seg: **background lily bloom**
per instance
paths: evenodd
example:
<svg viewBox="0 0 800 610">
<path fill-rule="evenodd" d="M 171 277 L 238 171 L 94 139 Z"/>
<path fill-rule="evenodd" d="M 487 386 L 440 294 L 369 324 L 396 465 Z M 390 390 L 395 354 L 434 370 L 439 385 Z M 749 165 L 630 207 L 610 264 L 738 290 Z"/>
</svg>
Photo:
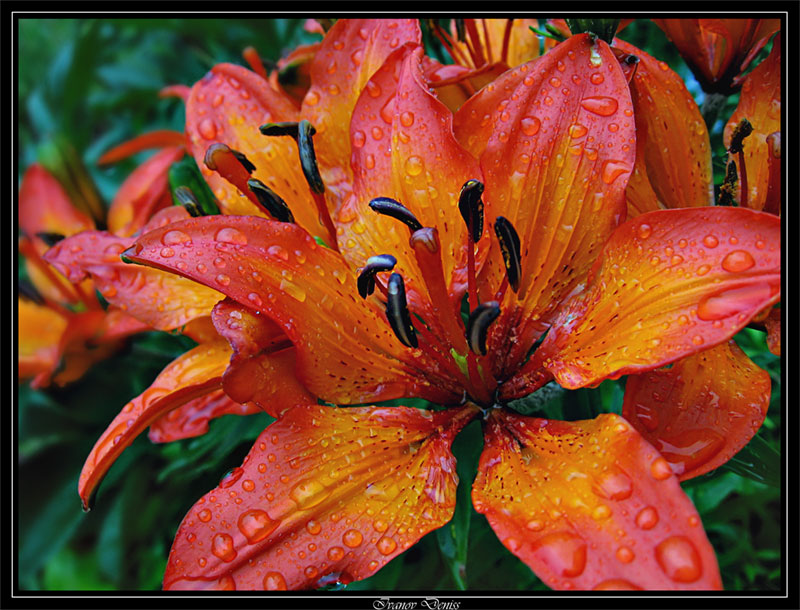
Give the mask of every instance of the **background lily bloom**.
<svg viewBox="0 0 800 610">
<path fill-rule="evenodd" d="M 747 443 L 764 420 L 770 396 L 770 379 L 732 342 L 733 335 L 780 300 L 780 219 L 761 210 L 714 207 L 707 131 L 693 123 L 697 109 L 678 76 L 633 46 L 577 34 L 540 56 L 504 53 L 509 23 L 470 24 L 474 31 L 461 52 L 472 59 L 467 78 L 484 78 L 487 84 L 467 99 L 423 53 L 420 25 L 414 20 L 338 20 L 319 44 L 292 55 L 311 79 L 288 91 L 277 71 L 269 75 L 254 50 L 244 53 L 253 70 L 220 63 L 192 87 L 169 88 L 186 102 L 185 135 L 167 131 L 139 138 L 106 154 L 109 159 L 153 146 L 166 146 L 137 185 L 122 189 L 112 231 L 86 231 L 61 241 L 44 257 L 72 282 L 92 280 L 108 301 L 157 329 L 179 329 L 200 344 L 170 363 L 147 389 L 126 405 L 97 441 L 80 473 L 79 492 L 85 508 L 113 463 L 146 427 L 155 443 L 205 434 L 213 418 L 264 412 L 276 420 L 260 434 L 246 458 L 188 511 L 175 537 L 163 577 L 164 589 L 273 590 L 340 587 L 368 577 L 434 530 L 454 537 L 470 500 L 506 548 L 554 589 L 721 589 L 720 570 L 698 513 L 679 483 L 718 467 Z M 558 390 L 591 387 L 628 374 L 622 411 L 576 421 L 560 421 L 524 407 Z M 196 160 L 222 214 L 190 218 L 187 208 L 168 205 L 166 169 L 185 152 Z M 476 471 L 455 458 L 454 447 L 480 425 L 485 438 Z M 689 142 L 687 162 L 658 163 L 657 149 L 674 149 Z M 677 136 L 659 117 L 677 124 Z"/>
</svg>

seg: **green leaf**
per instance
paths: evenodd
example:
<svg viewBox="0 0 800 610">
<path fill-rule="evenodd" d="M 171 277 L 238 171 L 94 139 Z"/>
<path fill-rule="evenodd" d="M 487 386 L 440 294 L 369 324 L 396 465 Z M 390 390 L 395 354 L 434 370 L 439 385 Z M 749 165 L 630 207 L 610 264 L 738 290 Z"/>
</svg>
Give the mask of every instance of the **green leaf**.
<svg viewBox="0 0 800 610">
<path fill-rule="evenodd" d="M 758 482 L 775 487 L 780 487 L 781 454 L 766 442 L 761 434 L 757 434 L 747 446 L 721 467 Z"/>
<path fill-rule="evenodd" d="M 220 213 L 219 207 L 216 198 L 200 172 L 194 159 L 190 156 L 186 156 L 181 160 L 171 165 L 168 174 L 170 189 L 173 194 L 178 187 L 187 187 L 195 197 L 204 215 L 216 215 Z M 173 196 L 175 205 L 182 205 L 181 201 Z"/>
</svg>

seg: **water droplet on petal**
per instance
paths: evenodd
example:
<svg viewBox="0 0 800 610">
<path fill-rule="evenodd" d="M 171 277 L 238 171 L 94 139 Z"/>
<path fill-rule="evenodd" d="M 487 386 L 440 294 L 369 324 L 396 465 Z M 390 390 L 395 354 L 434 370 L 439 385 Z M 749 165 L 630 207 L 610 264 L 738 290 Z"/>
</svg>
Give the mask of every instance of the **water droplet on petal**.
<svg viewBox="0 0 800 610">
<path fill-rule="evenodd" d="M 212 515 L 210 510 L 208 509 L 201 509 L 203 510 L 199 511 L 197 515 L 199 520 L 203 522 L 207 522 L 211 520 Z"/>
<path fill-rule="evenodd" d="M 562 531 L 548 534 L 534 541 L 531 545 L 531 549 L 536 555 L 541 560 L 556 574 L 568 577 L 575 577 L 583 573 L 586 563 L 587 550 L 585 542 L 579 537 L 569 532 Z"/>
<path fill-rule="evenodd" d="M 254 509 L 244 513 L 239 517 L 238 524 L 238 528 L 246 538 L 249 544 L 253 544 L 264 539 L 278 527 L 279 522 L 272 520 L 264 510 Z"/>
<path fill-rule="evenodd" d="M 633 487 L 631 480 L 625 473 L 620 470 L 610 470 L 600 476 L 597 482 L 593 487 L 593 491 L 602 497 L 618 501 L 626 499 L 632 495 Z"/>
<path fill-rule="evenodd" d="M 611 116 L 618 110 L 618 103 L 615 98 L 602 96 L 584 98 L 581 102 L 581 106 L 588 111 L 601 116 Z"/>
<path fill-rule="evenodd" d="M 697 311 L 698 318 L 705 321 L 713 321 L 729 317 L 750 309 L 754 303 L 763 303 L 773 296 L 773 288 L 764 283 L 725 290 L 703 297 L 698 304 Z"/>
<path fill-rule="evenodd" d="M 179 230 L 172 230 L 166 232 L 162 237 L 161 242 L 166 246 L 170 246 L 190 242 L 192 241 L 190 236 L 183 232 Z"/>
<path fill-rule="evenodd" d="M 624 162 L 610 160 L 605 162 L 602 172 L 602 180 L 607 184 L 611 184 L 620 176 L 625 173 L 630 171 L 630 166 Z"/>
<path fill-rule="evenodd" d="M 210 118 L 206 118 L 199 124 L 198 128 L 199 134 L 206 139 L 210 140 L 215 138 L 217 134 L 217 130 L 215 124 Z"/>
<path fill-rule="evenodd" d="M 630 548 L 625 546 L 620 546 L 617 550 L 615 554 L 616 558 L 622 563 L 626 564 L 631 562 L 635 558 L 635 554 L 633 552 Z"/>
<path fill-rule="evenodd" d="M 676 582 L 694 582 L 699 579 L 702 574 L 702 567 L 699 554 L 690 540 L 681 536 L 674 536 L 665 540 L 656 547 L 656 557 L 660 566 L 667 576 Z"/>
<path fill-rule="evenodd" d="M 237 229 L 229 227 L 226 227 L 221 229 L 216 233 L 215 238 L 216 241 L 241 245 L 246 245 L 248 242 L 247 237 Z"/>
<path fill-rule="evenodd" d="M 262 582 L 264 590 L 287 590 L 287 584 L 282 574 L 272 571 L 274 572 L 268 572 L 264 577 Z"/>
<path fill-rule="evenodd" d="M 646 239 L 652 234 L 652 229 L 650 225 L 646 224 L 639 225 L 638 232 L 640 239 Z"/>
<path fill-rule="evenodd" d="M 749 252 L 742 250 L 736 250 L 726 255 L 722 262 L 722 267 L 727 271 L 734 273 L 742 272 L 751 268 L 755 265 L 755 261 L 753 257 Z"/>
<path fill-rule="evenodd" d="M 673 473 L 669 463 L 662 457 L 657 457 L 650 466 L 651 475 L 657 480 L 664 480 L 670 477 Z"/>
<path fill-rule="evenodd" d="M 343 535 L 342 539 L 345 545 L 351 548 L 355 548 L 362 544 L 363 540 L 363 536 L 360 531 L 354 529 L 350 529 Z"/>
<path fill-rule="evenodd" d="M 238 554 L 234 548 L 233 540 L 231 536 L 225 533 L 221 533 L 214 536 L 212 540 L 212 554 L 226 562 L 232 562 Z"/>
<path fill-rule="evenodd" d="M 331 494 L 330 490 L 317 481 L 312 479 L 308 479 L 295 485 L 290 492 L 290 496 L 298 505 L 301 509 L 309 508 L 317 505 L 327 498 Z"/>
<path fill-rule="evenodd" d="M 642 590 L 642 588 L 624 579 L 610 579 L 602 582 L 595 586 L 592 590 Z"/>
<path fill-rule="evenodd" d="M 267 250 L 267 252 L 270 256 L 278 258 L 284 261 L 289 261 L 289 255 L 287 251 L 282 247 L 278 245 L 271 245 Z"/>
<path fill-rule="evenodd" d="M 598 85 L 603 83 L 604 81 L 604 77 L 601 73 L 597 72 L 595 72 L 590 76 L 590 80 L 592 84 Z"/>
<path fill-rule="evenodd" d="M 173 249 L 168 247 L 167 247 L 160 249 L 160 256 L 164 258 L 168 258 L 173 257 L 175 253 Z"/>
<path fill-rule="evenodd" d="M 725 440 L 720 434 L 709 428 L 684 430 L 679 436 L 657 439 L 657 448 L 662 455 L 671 465 L 673 471 L 678 475 L 696 468 L 705 464 L 720 452 L 725 445 Z"/>
<path fill-rule="evenodd" d="M 410 156 L 405 163 L 405 169 L 408 175 L 413 177 L 418 175 L 422 172 L 423 168 L 423 164 L 421 159 L 417 156 Z"/>
<path fill-rule="evenodd" d="M 327 553 L 327 557 L 332 561 L 337 561 L 341 560 L 344 556 L 344 549 L 338 546 L 334 546 L 329 549 Z"/>
<path fill-rule="evenodd" d="M 526 116 L 521 121 L 521 126 L 522 130 L 525 135 L 532 136 L 538 133 L 540 129 L 541 125 L 541 121 L 537 117 L 531 116 Z"/>
<path fill-rule="evenodd" d="M 397 548 L 397 544 L 393 538 L 388 537 L 384 537 L 380 538 L 377 544 L 378 551 L 384 555 L 390 555 Z"/>
<path fill-rule="evenodd" d="M 657 510 L 653 507 L 648 506 L 639 511 L 635 519 L 636 524 L 640 529 L 649 530 L 656 526 L 659 520 Z"/>
</svg>

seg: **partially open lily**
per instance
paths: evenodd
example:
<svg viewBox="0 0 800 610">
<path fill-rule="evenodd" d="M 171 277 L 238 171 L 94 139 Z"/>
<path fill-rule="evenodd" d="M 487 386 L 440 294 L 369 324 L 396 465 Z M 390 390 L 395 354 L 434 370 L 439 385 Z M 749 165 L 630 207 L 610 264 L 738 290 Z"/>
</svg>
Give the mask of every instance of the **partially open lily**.
<svg viewBox="0 0 800 610">
<path fill-rule="evenodd" d="M 210 167 L 207 177 L 227 215 L 187 219 L 145 231 L 125 253 L 126 258 L 200 283 L 229 297 L 214 308 L 214 326 L 230 343 L 234 354 L 226 371 L 224 344 L 197 354 L 197 374 L 164 376 L 166 390 L 126 407 L 95 448 L 82 473 L 81 494 L 86 500 L 117 451 L 184 392 L 201 392 L 209 380 L 237 401 L 255 403 L 278 419 L 264 431 L 245 460 L 190 509 L 176 536 L 164 579 L 165 589 L 299 589 L 363 579 L 452 517 L 457 479 L 450 444 L 468 421 L 482 417 L 486 440 L 471 498 L 505 545 L 554 589 L 719 589 L 721 584 L 713 550 L 667 459 L 623 418 L 609 413 L 590 421 L 560 422 L 520 416 L 508 404 L 554 379 L 565 388 L 578 388 L 629 373 L 659 374 L 658 368 L 686 357 L 702 358 L 701 366 L 715 368 L 701 350 L 724 344 L 756 314 L 780 299 L 780 230 L 778 217 L 754 210 L 725 208 L 655 210 L 626 222 L 626 189 L 637 151 L 634 110 L 625 75 L 609 45 L 588 35 L 573 36 L 540 58 L 503 73 L 452 114 L 426 86 L 418 25 L 411 20 L 341 21 L 328 32 L 311 65 L 311 85 L 300 111 L 261 77 L 235 65 L 219 65 L 186 96 L 190 154 Z M 377 406 L 336 407 L 420 396 L 444 408 L 435 410 Z M 700 382 L 685 394 L 705 392 Z M 470 316 L 460 314 L 465 296 Z"/>
</svg>

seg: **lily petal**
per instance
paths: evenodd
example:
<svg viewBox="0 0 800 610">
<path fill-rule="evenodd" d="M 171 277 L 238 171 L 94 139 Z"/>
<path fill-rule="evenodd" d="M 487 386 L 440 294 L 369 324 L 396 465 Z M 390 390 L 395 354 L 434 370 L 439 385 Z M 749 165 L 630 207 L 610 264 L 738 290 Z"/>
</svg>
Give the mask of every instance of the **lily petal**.
<svg viewBox="0 0 800 610">
<path fill-rule="evenodd" d="M 752 362 L 733 340 L 678 361 L 670 369 L 653 371 L 627 377 L 623 409 L 623 415 L 661 454 L 670 464 L 674 473 L 683 481 L 711 471 L 726 462 L 749 442 L 763 422 L 769 405 L 771 386 L 769 375 Z"/>
<path fill-rule="evenodd" d="M 413 353 L 394 336 L 382 310 L 358 297 L 355 274 L 339 254 L 316 244 L 306 232 L 295 225 L 252 217 L 219 216 L 190 219 L 145 234 L 126 254 L 132 260 L 167 270 L 213 287 L 245 306 L 264 313 L 277 323 L 295 344 L 297 351 L 297 376 L 307 389 L 326 400 L 343 404 L 411 395 L 452 399 L 452 393 L 443 394 L 438 384 L 426 379 L 429 367 L 409 368 Z M 175 256 L 163 257 L 163 239 L 169 231 L 179 231 L 189 238 L 171 247 Z M 181 266 L 182 254 L 192 260 L 194 264 Z"/>
<path fill-rule="evenodd" d="M 634 163 L 635 146 L 633 113 L 627 82 L 613 53 L 606 43 L 584 34 L 570 38 L 533 63 L 523 64 L 489 85 L 463 105 L 455 117 L 456 136 L 466 148 L 479 157 L 486 183 L 487 220 L 494 223 L 496 216 L 503 216 L 515 227 L 521 242 L 522 279 L 518 293 L 506 291 L 494 337 L 505 336 L 508 326 L 522 327 L 517 318 L 533 324 L 545 316 L 581 284 L 607 237 L 625 216 L 625 188 Z M 505 271 L 496 254 L 489 260 L 484 278 L 494 292 L 500 287 Z M 527 340 L 516 344 L 507 364 L 512 368 L 524 357 L 539 334 L 522 331 Z"/>
<path fill-rule="evenodd" d="M 378 20 L 340 19 L 331 28 L 317 50 L 310 68 L 311 86 L 303 101 L 300 118 L 309 120 L 316 129 L 315 148 L 330 207 L 336 221 L 336 213 L 349 196 L 353 179 L 349 164 L 351 152 L 350 121 L 357 100 L 368 81 L 394 50 L 408 42 L 419 44 L 422 38 L 417 19 L 382 19 Z"/>
<path fill-rule="evenodd" d="M 227 395 L 240 403 L 253 402 L 273 417 L 277 417 L 292 407 L 301 404 L 314 404 L 317 398 L 306 389 L 295 375 L 296 351 L 282 329 L 269 318 L 241 305 L 228 297 L 214 308 L 212 318 L 219 333 L 229 341 L 234 351 L 230 365 L 223 377 L 223 386 Z"/>
<path fill-rule="evenodd" d="M 781 319 L 781 307 L 774 307 L 765 321 L 765 325 L 767 329 L 767 344 L 770 351 L 777 356 L 781 356 L 781 330 L 782 326 Z"/>
<path fill-rule="evenodd" d="M 637 153 L 637 165 L 641 165 L 660 203 L 669 208 L 705 206 L 713 205 L 714 194 L 709 135 L 700 111 L 681 78 L 664 62 L 659 61 L 643 51 L 621 40 L 615 40 L 614 47 L 640 58 L 630 86 L 636 125 Z M 654 209 L 635 199 L 636 190 L 625 191 L 631 209 Z"/>
<path fill-rule="evenodd" d="M 52 371 L 58 362 L 59 352 L 58 347 L 68 323 L 66 317 L 60 313 L 46 306 L 37 304 L 27 299 L 18 298 L 18 354 L 17 365 L 19 378 L 27 378 Z"/>
<path fill-rule="evenodd" d="M 473 406 L 434 413 L 404 407 L 339 409 L 315 405 L 293 408 L 263 432 L 240 468 L 235 469 L 190 509 L 177 533 L 164 578 L 164 589 L 218 589 L 265 590 L 308 589 L 336 582 L 346 583 L 367 577 L 428 532 L 445 524 L 453 515 L 457 477 L 450 445 L 457 431 L 478 412 Z"/>
<path fill-rule="evenodd" d="M 747 324 L 751 316 L 780 299 L 780 221 L 770 214 L 739 208 L 716 207 L 658 211 L 645 214 L 625 223 L 610 238 L 592 271 L 589 287 L 562 310 L 544 341 L 533 357 L 551 371 L 563 387 L 574 388 L 597 383 L 606 378 L 652 369 L 726 341 Z"/>
<path fill-rule="evenodd" d="M 425 294 L 424 284 L 409 239 L 408 229 L 394 219 L 378 215 L 368 208 L 369 201 L 377 197 L 389 197 L 400 202 L 413 212 L 423 227 L 436 227 L 439 236 L 444 273 L 452 298 L 460 298 L 465 288 L 467 259 L 467 227 L 459 221 L 458 202 L 462 186 L 470 179 L 481 178 L 477 162 L 456 142 L 452 132 L 452 114 L 427 88 L 422 75 L 422 48 L 407 45 L 389 57 L 382 68 L 370 79 L 353 112 L 350 134 L 353 146 L 352 165 L 355 178 L 352 197 L 338 215 L 339 226 L 344 232 L 340 243 L 342 254 L 355 265 L 363 265 L 369 257 L 376 254 L 389 253 L 398 259 L 396 270 L 402 273 L 409 293 L 416 291 Z M 479 242 L 478 261 L 484 259 L 489 243 L 485 239 Z"/>
<path fill-rule="evenodd" d="M 705 535 L 699 517 L 664 459 L 622 418 L 613 414 L 600 415 L 596 420 L 562 422 L 523 417 L 498 411 L 489 419 L 486 440 L 472 494 L 476 510 L 485 515 L 501 542 L 553 589 L 702 589 L 722 589 L 715 554 Z"/>
<path fill-rule="evenodd" d="M 91 275 L 95 286 L 105 299 L 127 313 L 159 330 L 169 330 L 180 327 L 195 318 L 209 315 L 214 305 L 225 297 L 218 292 L 168 273 L 123 263 L 118 255 L 133 243 L 134 238 L 118 237 L 100 231 L 87 231 L 62 240 L 47 252 L 45 259 L 73 282 L 78 282 Z M 168 254 L 171 248 L 170 240 L 180 241 L 185 236 L 162 229 L 166 241 L 162 243 L 162 254 Z M 179 264 L 189 265 L 182 259 Z"/>
<path fill-rule="evenodd" d="M 158 376 L 151 386 L 122 409 L 98 440 L 87 458 L 79 477 L 79 493 L 85 509 L 89 508 L 91 496 L 110 467 L 118 457 L 146 427 L 168 412 L 197 397 L 207 394 L 210 390 L 219 388 L 222 374 L 227 366 L 231 352 L 225 341 L 198 346 L 184 354 L 167 366 Z"/>
<path fill-rule="evenodd" d="M 54 233 L 66 236 L 95 228 L 93 220 L 86 214 L 76 208 L 72 203 L 58 180 L 40 165 L 34 163 L 25 171 L 20 185 L 19 198 L 19 227 L 25 235 L 32 239 L 37 233 Z"/>
<path fill-rule="evenodd" d="M 184 154 L 184 146 L 163 149 L 138 166 L 122 184 L 114 197 L 108 212 L 107 222 L 109 231 L 118 236 L 130 236 L 140 229 L 157 210 L 173 204 L 168 192 L 168 172 L 171 165 L 182 158 Z"/>
<path fill-rule="evenodd" d="M 226 415 L 249 415 L 261 412 L 260 408 L 254 405 L 239 404 L 227 396 L 224 391 L 218 389 L 210 392 L 176 408 L 157 419 L 150 426 L 148 437 L 153 443 L 165 443 L 200 436 L 207 433 L 209 428 L 208 421 Z"/>
<path fill-rule="evenodd" d="M 157 130 L 137 136 L 110 149 L 99 158 L 97 162 L 100 165 L 111 164 L 127 158 L 135 154 L 152 148 L 183 147 L 185 144 L 185 136 L 183 133 L 171 130 Z"/>
<path fill-rule="evenodd" d="M 297 222 L 313 235 L 326 235 L 326 231 L 319 221 L 317 209 L 301 169 L 297 145 L 291 137 L 265 137 L 257 128 L 264 123 L 299 120 L 297 109 L 288 97 L 277 92 L 261 77 L 248 69 L 231 64 L 217 64 L 202 80 L 195 84 L 187 104 L 187 134 L 190 142 L 189 149 L 218 199 L 224 214 L 266 216 L 248 197 L 219 175 L 205 167 L 204 160 L 206 151 L 213 143 L 221 143 L 243 154 L 255 167 L 251 177 L 261 181 L 287 202 Z"/>
<path fill-rule="evenodd" d="M 765 208 L 771 180 L 770 171 L 770 162 L 773 157 L 772 147 L 767 138 L 773 133 L 781 131 L 781 43 L 779 34 L 773 42 L 773 48 L 769 56 L 757 66 L 746 78 L 743 85 L 738 106 L 725 127 L 723 138 L 726 147 L 730 147 L 733 131 L 742 119 L 747 119 L 753 127 L 753 132 L 743 140 L 743 151 L 748 189 L 747 197 L 743 198 L 741 192 L 742 180 L 738 154 L 730 154 L 729 159 L 735 159 L 740 176 L 737 186 L 737 202 L 751 208 L 761 210 Z M 780 182 L 780 161 L 775 165 L 778 170 L 777 175 L 771 178 Z"/>
</svg>

